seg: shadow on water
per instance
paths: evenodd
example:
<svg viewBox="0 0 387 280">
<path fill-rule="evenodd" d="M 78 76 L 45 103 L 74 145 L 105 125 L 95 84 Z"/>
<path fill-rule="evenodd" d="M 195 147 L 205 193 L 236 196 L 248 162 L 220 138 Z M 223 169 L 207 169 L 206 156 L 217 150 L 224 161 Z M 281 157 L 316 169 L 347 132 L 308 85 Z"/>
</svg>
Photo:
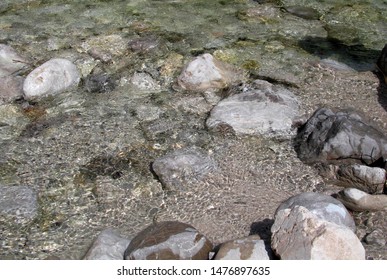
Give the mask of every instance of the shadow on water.
<svg viewBox="0 0 387 280">
<path fill-rule="evenodd" d="M 357 71 L 371 71 L 375 69 L 375 64 L 381 51 L 366 48 L 362 45 L 358 45 L 348 46 L 339 41 L 320 37 L 311 37 L 309 36 L 299 41 L 299 46 L 306 51 L 323 59 L 329 58 L 345 64 L 353 69 Z"/>
</svg>

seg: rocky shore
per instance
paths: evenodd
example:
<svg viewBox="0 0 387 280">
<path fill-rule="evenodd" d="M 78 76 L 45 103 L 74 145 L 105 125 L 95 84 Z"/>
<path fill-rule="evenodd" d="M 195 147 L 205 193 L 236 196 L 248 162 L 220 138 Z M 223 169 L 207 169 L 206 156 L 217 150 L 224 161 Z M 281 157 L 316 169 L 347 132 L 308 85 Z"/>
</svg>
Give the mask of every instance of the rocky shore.
<svg viewBox="0 0 387 280">
<path fill-rule="evenodd" d="M 164 5 L 140 3 L 114 7 L 77 4 L 84 20 L 75 22 L 70 18 L 71 4 L 43 4 L 38 1 L 28 1 L 28 11 L 6 0 L 0 7 L 0 91 L 0 259 L 387 259 L 387 212 L 386 168 L 387 144 L 387 105 L 385 29 L 379 26 L 386 20 L 386 4 L 343 6 L 312 2 L 308 5 L 292 1 L 247 1 L 207 3 L 202 1 L 165 1 Z M 344 17 L 360 9 L 367 10 L 371 20 L 352 31 L 350 23 L 363 21 L 362 17 Z M 51 23 L 23 30 L 28 18 L 34 19 L 44 14 Z M 193 20 L 190 24 L 203 28 L 196 34 L 183 20 L 188 14 Z M 224 17 L 212 19 L 213 10 L 222 10 Z M 336 27 L 335 21 L 348 24 Z"/>
</svg>

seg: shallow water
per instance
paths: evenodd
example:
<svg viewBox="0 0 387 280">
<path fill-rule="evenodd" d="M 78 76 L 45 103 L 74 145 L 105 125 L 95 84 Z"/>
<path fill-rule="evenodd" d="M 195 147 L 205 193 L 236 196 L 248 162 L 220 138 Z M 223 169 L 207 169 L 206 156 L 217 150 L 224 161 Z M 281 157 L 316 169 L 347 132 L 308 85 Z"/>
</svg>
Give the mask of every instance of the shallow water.
<svg viewBox="0 0 387 280">
<path fill-rule="evenodd" d="M 0 258 L 41 259 L 52 256 L 68 259 L 81 258 L 98 232 L 107 227 L 114 227 L 129 238 L 154 219 L 175 219 L 193 224 L 217 243 L 249 234 L 252 223 L 271 218 L 280 201 L 300 191 L 320 191 L 322 180 L 314 169 L 303 165 L 297 158 L 289 140 L 268 139 L 264 137 L 239 137 L 219 135 L 208 131 L 204 125 L 209 111 L 218 99 L 199 94 L 175 90 L 174 83 L 184 64 L 197 55 L 207 52 L 224 61 L 243 69 L 246 81 L 259 77 L 288 86 L 304 101 L 300 114 L 311 114 L 321 98 L 309 96 L 302 89 L 307 84 L 326 79 L 330 74 L 313 67 L 324 58 L 336 67 L 349 67 L 357 73 L 371 71 L 387 37 L 387 1 L 260 1 L 238 0 L 207 1 L 203 0 L 145 1 L 44 1 L 4 0 L 0 5 L 0 42 L 12 46 L 29 61 L 29 68 L 18 74 L 24 76 L 37 66 L 53 57 L 63 57 L 74 61 L 81 70 L 84 80 L 77 89 L 31 104 L 28 112 L 24 109 L 23 129 L 15 135 L 4 129 L 0 138 L 0 183 L 4 185 L 28 185 L 39 194 L 39 216 L 34 220 L 19 224 L 6 217 L 2 217 Z M 211 153 L 222 169 L 200 185 L 187 185 L 192 191 L 174 194 L 165 191 L 150 169 L 151 161 L 169 151 L 195 145 Z M 111 92 L 88 92 L 85 81 L 91 74 L 107 74 L 116 86 Z M 158 85 L 148 90 L 140 90 L 128 82 L 134 73 L 147 73 Z M 319 20 L 309 20 L 289 13 L 281 8 L 296 5 L 310 8 L 320 14 Z M 332 104 L 337 96 L 335 84 L 331 82 Z M 369 88 L 374 88 L 374 80 L 362 77 Z M 23 100 L 13 102 L 19 109 L 27 106 Z"/>
</svg>

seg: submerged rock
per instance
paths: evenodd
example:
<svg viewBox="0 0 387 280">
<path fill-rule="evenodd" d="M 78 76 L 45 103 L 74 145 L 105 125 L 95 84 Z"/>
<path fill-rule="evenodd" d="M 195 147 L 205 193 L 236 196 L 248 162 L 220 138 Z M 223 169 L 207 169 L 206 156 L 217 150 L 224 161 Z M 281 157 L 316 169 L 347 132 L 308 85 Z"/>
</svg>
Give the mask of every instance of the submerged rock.
<svg viewBox="0 0 387 280">
<path fill-rule="evenodd" d="M 54 95 L 62 92 L 74 86 L 78 85 L 80 78 L 80 74 L 76 66 L 70 61 L 66 59 L 57 58 L 55 59 L 51 59 L 32 71 L 26 78 L 23 85 L 24 95 L 27 100 L 30 100 L 49 95 Z"/>
<path fill-rule="evenodd" d="M 338 193 L 336 197 L 349 209 L 355 211 L 380 211 L 387 210 L 387 195 L 383 194 L 371 195 L 358 189 L 354 188 L 346 188 Z"/>
<path fill-rule="evenodd" d="M 329 222 L 339 224 L 337 225 L 345 226 L 354 231 L 356 230 L 355 222 L 351 215 L 342 203 L 336 199 L 328 195 L 317 193 L 307 192 L 296 195 L 281 203 L 277 209 L 276 208 L 275 217 L 281 210 L 288 209 L 292 209 L 297 206 L 301 206 L 305 208 L 318 218 Z"/>
<path fill-rule="evenodd" d="M 271 246 L 275 253 L 283 260 L 340 260 L 365 260 L 365 250 L 357 236 L 347 227 L 326 221 L 319 218 L 302 206 L 296 206 L 291 209 L 285 209 L 278 212 L 271 230 L 272 234 Z"/>
<path fill-rule="evenodd" d="M 209 258 L 209 254 L 213 247 L 210 241 L 193 227 L 191 225 L 175 221 L 167 221 L 153 224 L 146 228 L 136 235 L 130 243 L 124 254 L 124 259 L 129 260 L 205 260 Z"/>
<path fill-rule="evenodd" d="M 23 83 L 24 79 L 22 77 L 16 76 L 7 76 L 5 77 L 0 77 L 0 105 L 4 103 L 9 103 L 17 99 L 18 98 L 22 97 L 23 93 L 22 86 L 23 88 Z"/>
<path fill-rule="evenodd" d="M 9 140 L 20 135 L 29 123 L 28 118 L 24 115 L 22 110 L 18 106 L 11 104 L 0 105 L 0 141 Z"/>
<path fill-rule="evenodd" d="M 293 6 L 288 6 L 283 9 L 287 11 L 287 12 L 301 18 L 309 20 L 317 20 L 321 17 L 320 16 L 319 12 L 315 9 L 303 6 L 295 5 Z"/>
<path fill-rule="evenodd" d="M 0 44 L 0 77 L 3 77 L 8 76 L 26 67 L 27 65 L 25 59 L 18 54 L 12 47 L 2 44 Z"/>
<path fill-rule="evenodd" d="M 255 135 L 278 136 L 291 136 L 293 129 L 292 125 L 298 114 L 298 101 L 292 92 L 282 87 L 277 87 L 265 81 L 260 80 L 256 80 L 250 87 L 246 87 L 236 94 L 222 100 L 212 109 L 210 116 L 206 122 L 207 126 L 211 129 L 215 128 L 220 125 L 229 125 L 237 135 Z"/>
</svg>

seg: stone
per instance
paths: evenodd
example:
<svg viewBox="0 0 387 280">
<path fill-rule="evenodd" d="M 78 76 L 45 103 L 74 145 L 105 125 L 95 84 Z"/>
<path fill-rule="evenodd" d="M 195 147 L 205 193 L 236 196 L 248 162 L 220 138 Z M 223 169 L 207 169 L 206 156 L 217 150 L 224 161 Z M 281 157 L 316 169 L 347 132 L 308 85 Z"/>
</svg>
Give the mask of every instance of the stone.
<svg viewBox="0 0 387 280">
<path fill-rule="evenodd" d="M 381 71 L 383 76 L 384 76 L 384 80 L 387 85 L 387 43 L 382 50 L 377 62 L 377 66 L 380 71 Z"/>
<path fill-rule="evenodd" d="M 80 78 L 80 74 L 76 66 L 70 61 L 66 59 L 55 58 L 46 62 L 32 71 L 26 78 L 23 85 L 24 96 L 28 101 L 49 95 L 55 95 L 67 90 L 78 85 Z"/>
<path fill-rule="evenodd" d="M 28 118 L 24 115 L 22 110 L 18 106 L 11 104 L 0 105 L 0 141 L 9 140 L 19 136 L 27 126 L 29 122 Z"/>
<path fill-rule="evenodd" d="M 386 180 L 386 170 L 382 168 L 374 167 L 369 167 L 365 165 L 354 164 L 352 165 L 338 165 L 340 166 L 332 165 L 329 166 L 330 172 L 328 173 L 332 174 L 331 179 L 337 180 L 337 184 L 341 186 L 349 187 L 353 187 L 371 194 L 378 193 L 382 193 L 383 191 Z"/>
<path fill-rule="evenodd" d="M 188 224 L 175 221 L 165 221 L 150 225 L 135 236 L 130 243 L 124 254 L 124 259 L 127 260 L 205 260 L 209 258 L 209 254 L 213 247 L 210 241 L 205 236 L 198 232 L 195 228 Z"/>
<path fill-rule="evenodd" d="M 355 211 L 380 211 L 387 210 L 387 195 L 383 194 L 378 194 L 372 195 L 360 190 L 356 188 L 346 188 L 338 193 L 336 196 L 338 200 L 342 202 L 348 209 Z"/>
<path fill-rule="evenodd" d="M 0 185 L 0 215 L 2 215 L 10 217 L 14 217 L 17 222 L 27 221 L 31 221 L 37 216 L 38 212 L 38 205 L 37 196 L 36 192 L 27 186 L 6 186 Z"/>
<path fill-rule="evenodd" d="M 329 163 L 352 163 L 356 160 L 360 163 L 364 163 L 370 165 L 386 159 L 387 143 L 387 137 L 377 128 L 368 122 L 362 114 L 353 110 L 346 110 L 336 111 L 326 108 L 319 108 L 299 131 L 295 140 L 295 147 L 300 159 L 306 163 L 328 162 Z"/>
<path fill-rule="evenodd" d="M 319 193 L 310 192 L 306 192 L 291 197 L 285 201 L 281 203 L 275 212 L 275 216 L 282 210 L 287 209 L 291 209 L 297 206 L 301 206 L 305 208 L 309 211 L 314 215 L 320 219 L 343 226 L 345 226 L 354 231 L 356 230 L 356 226 L 354 220 L 343 204 L 339 201 L 331 196 Z"/>
<path fill-rule="evenodd" d="M 386 246 L 387 244 L 386 233 L 384 232 L 380 229 L 375 229 L 377 230 L 374 230 L 365 236 L 364 240 L 367 244 L 371 245 Z"/>
<path fill-rule="evenodd" d="M 166 189 L 175 191 L 182 190 L 187 190 L 187 184 L 200 180 L 209 173 L 217 169 L 217 165 L 213 159 L 203 151 L 196 147 L 191 147 L 185 149 L 177 150 L 155 160 L 152 165 L 152 168 Z"/>
<path fill-rule="evenodd" d="M 102 231 L 96 238 L 93 243 L 84 257 L 85 260 L 123 260 L 124 256 L 124 253 L 130 242 L 130 240 L 126 238 L 121 237 L 113 228 L 109 228 Z"/>
<path fill-rule="evenodd" d="M 160 86 L 152 77 L 152 76 L 146 73 L 142 72 L 138 72 L 134 73 L 130 80 L 131 84 L 135 86 L 138 89 L 147 92 L 155 92 L 160 90 Z"/>
<path fill-rule="evenodd" d="M 357 236 L 347 227 L 333 223 L 327 221 L 319 218 L 304 207 L 300 206 L 296 206 L 291 209 L 285 209 L 278 212 L 276 216 L 275 221 L 271 229 L 272 233 L 271 246 L 276 255 L 283 260 L 365 260 L 365 250 Z"/>
<path fill-rule="evenodd" d="M 217 260 L 269 260 L 272 258 L 271 255 L 270 248 L 267 248 L 264 241 L 257 235 L 253 235 L 246 237 L 237 239 L 226 242 L 220 245 L 220 247 L 214 259 Z"/>
<path fill-rule="evenodd" d="M 206 122 L 207 127 L 211 129 L 216 129 L 219 125 L 228 126 L 234 131 L 236 135 L 259 135 L 283 137 L 291 136 L 294 130 L 292 126 L 293 122 L 298 115 L 298 102 L 295 96 L 288 90 L 282 87 L 278 87 L 273 85 L 268 82 L 260 80 L 256 80 L 251 86 L 241 89 L 240 93 L 233 95 L 222 100 L 211 110 L 210 116 Z"/>
<path fill-rule="evenodd" d="M 0 44 L 0 78 L 3 77 L 10 76 L 8 75 L 14 74 L 28 66 L 26 60 L 17 53 L 12 47 L 2 44 Z"/>
<path fill-rule="evenodd" d="M 21 97 L 22 97 L 23 93 L 22 87 L 24 79 L 22 77 L 16 76 L 8 76 L 4 77 L 0 77 L 0 105 L 5 103 L 9 103 Z"/>
<path fill-rule="evenodd" d="M 232 66 L 218 60 L 211 55 L 207 53 L 197 57 L 187 65 L 179 76 L 177 80 L 178 85 L 184 90 L 197 91 L 203 92 L 217 90 L 225 88 L 242 79 L 242 74 Z"/>
<path fill-rule="evenodd" d="M 116 86 L 116 84 L 113 78 L 104 72 L 103 74 L 96 74 L 88 76 L 85 81 L 85 87 L 88 92 L 99 93 L 107 93 L 113 91 Z"/>
</svg>

